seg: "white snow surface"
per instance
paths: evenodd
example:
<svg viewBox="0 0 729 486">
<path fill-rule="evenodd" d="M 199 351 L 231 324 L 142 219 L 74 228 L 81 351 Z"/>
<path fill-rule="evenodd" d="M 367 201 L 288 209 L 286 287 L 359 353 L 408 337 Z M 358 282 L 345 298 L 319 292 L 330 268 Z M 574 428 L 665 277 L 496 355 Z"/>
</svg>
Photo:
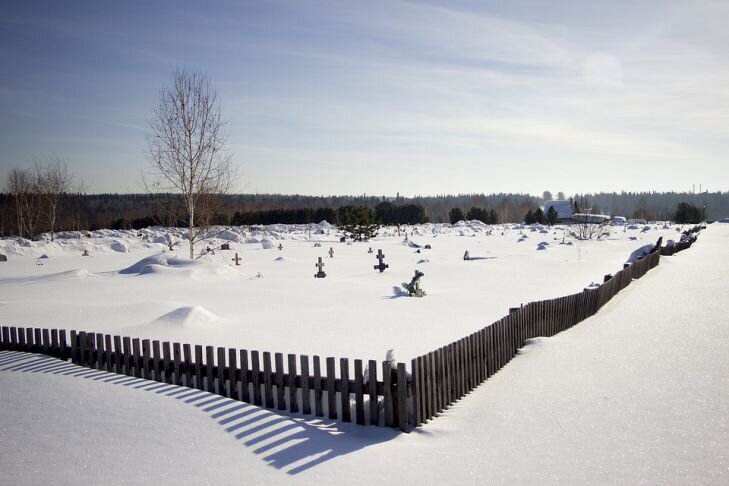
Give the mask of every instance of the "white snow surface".
<svg viewBox="0 0 729 486">
<path fill-rule="evenodd" d="M 532 339 L 506 367 L 433 421 L 410 434 L 274 412 L 197 391 L 79 368 L 45 357 L 4 352 L 0 356 L 0 462 L 6 484 L 76 484 L 80 478 L 103 478 L 106 484 L 522 484 L 728 484 L 729 475 L 729 225 L 710 225 L 689 250 L 661 259 L 661 264 L 609 302 L 597 315 L 554 337 Z M 434 247 L 416 254 L 396 234 L 349 246 L 339 243 L 335 232 L 317 236 L 323 245 L 315 249 L 303 229 L 277 229 L 276 241 L 285 240 L 284 250 L 262 250 L 260 244 L 230 243 L 244 260 L 239 268 L 229 263 L 233 252 L 219 252 L 193 263 L 184 261 L 184 242 L 179 244 L 178 257 L 159 256 L 166 245 L 142 243 L 132 234 L 20 245 L 14 240 L 0 240 L 0 251 L 10 256 L 0 267 L 0 308 L 3 324 L 72 328 L 261 350 L 382 359 L 391 348 L 403 362 L 485 326 L 519 303 L 571 293 L 619 268 L 632 251 L 663 236 L 676 236 L 676 229 L 619 232 L 606 241 L 578 242 L 571 246 L 551 244 L 547 252 L 517 243 L 519 229 L 462 225 L 420 227 L 418 243 Z M 426 298 L 394 297 L 392 288 L 408 279 L 422 257 Z M 382 248 L 391 267 L 380 275 L 368 247 Z M 327 279 L 313 279 L 317 256 L 324 257 Z M 128 253 L 110 249 L 113 240 L 126 242 Z M 88 242 L 94 250 L 91 257 L 79 256 Z M 473 261 L 462 261 L 463 251 L 470 250 Z M 331 260 L 326 253 L 331 245 L 337 251 Z M 50 255 L 38 266 L 35 259 L 42 254 Z"/>
</svg>

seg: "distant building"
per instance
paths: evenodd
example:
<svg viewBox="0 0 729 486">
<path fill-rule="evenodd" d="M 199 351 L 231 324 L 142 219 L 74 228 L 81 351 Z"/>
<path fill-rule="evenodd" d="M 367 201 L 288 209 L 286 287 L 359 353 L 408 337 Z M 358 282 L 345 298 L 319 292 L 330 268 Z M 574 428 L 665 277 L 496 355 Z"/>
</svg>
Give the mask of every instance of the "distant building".
<svg viewBox="0 0 729 486">
<path fill-rule="evenodd" d="M 608 215 L 595 214 L 577 213 L 572 214 L 574 223 L 604 224 L 611 221 L 611 217 Z"/>
<path fill-rule="evenodd" d="M 546 215 L 550 207 L 554 207 L 557 212 L 557 222 L 562 223 L 567 222 L 571 222 L 573 219 L 572 206 L 571 201 L 567 200 L 554 200 L 550 201 L 546 201 L 544 205 L 543 210 Z"/>
</svg>

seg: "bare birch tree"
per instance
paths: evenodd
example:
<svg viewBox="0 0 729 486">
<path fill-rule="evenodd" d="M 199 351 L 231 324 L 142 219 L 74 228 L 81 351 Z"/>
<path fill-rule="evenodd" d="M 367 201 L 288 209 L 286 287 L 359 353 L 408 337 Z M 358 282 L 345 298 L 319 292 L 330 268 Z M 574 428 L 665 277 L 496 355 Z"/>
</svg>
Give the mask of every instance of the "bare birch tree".
<svg viewBox="0 0 729 486">
<path fill-rule="evenodd" d="M 36 161 L 34 168 L 38 194 L 40 198 L 42 215 L 46 222 L 52 241 L 54 240 L 54 234 L 59 207 L 63 199 L 69 192 L 72 188 L 74 177 L 70 171 L 67 163 L 63 157 L 55 154 L 46 165 Z"/>
<path fill-rule="evenodd" d="M 41 202 L 40 195 L 38 191 L 38 183 L 35 171 L 14 168 L 10 172 L 6 184 L 6 190 L 10 196 L 15 209 L 18 236 L 32 239 L 35 234 L 40 219 L 41 211 Z"/>
<path fill-rule="evenodd" d="M 150 160 L 152 171 L 144 176 L 144 184 L 149 192 L 166 192 L 181 193 L 187 217 L 190 258 L 194 258 L 194 244 L 204 237 L 213 216 L 218 209 L 222 196 L 230 191 L 237 176 L 237 167 L 233 164 L 230 154 L 225 151 L 226 136 L 224 130 L 226 123 L 222 120 L 220 106 L 216 91 L 205 74 L 178 68 L 173 77 L 172 87 L 161 90 L 159 102 L 149 123 L 152 133 L 148 140 Z"/>
</svg>

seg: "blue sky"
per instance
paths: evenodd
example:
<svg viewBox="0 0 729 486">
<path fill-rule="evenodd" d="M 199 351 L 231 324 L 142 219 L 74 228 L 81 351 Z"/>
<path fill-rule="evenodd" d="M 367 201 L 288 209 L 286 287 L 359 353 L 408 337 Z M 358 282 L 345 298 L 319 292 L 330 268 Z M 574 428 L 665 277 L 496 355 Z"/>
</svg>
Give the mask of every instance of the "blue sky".
<svg viewBox="0 0 729 486">
<path fill-rule="evenodd" d="M 228 146 L 241 167 L 240 192 L 331 194 L 415 195 L 481 192 L 565 192 L 690 190 L 693 184 L 711 190 L 729 191 L 729 38 L 727 1 L 452 1 L 446 2 L 350 1 L 3 1 L 0 12 L 0 184 L 9 170 L 61 154 L 92 192 L 142 192 L 141 175 L 147 166 L 146 126 L 162 88 L 167 86 L 177 66 L 205 71 L 217 87 L 229 131 Z"/>
</svg>

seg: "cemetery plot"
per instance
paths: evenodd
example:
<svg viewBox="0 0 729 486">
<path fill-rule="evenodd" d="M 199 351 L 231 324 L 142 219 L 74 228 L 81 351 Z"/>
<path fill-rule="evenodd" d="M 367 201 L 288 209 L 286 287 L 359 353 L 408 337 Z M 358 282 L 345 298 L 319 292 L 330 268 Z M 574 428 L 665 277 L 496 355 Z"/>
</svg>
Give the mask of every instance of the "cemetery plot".
<svg viewBox="0 0 729 486">
<path fill-rule="evenodd" d="M 470 333 L 504 316 L 510 307 L 577 292 L 619 270 L 635 248 L 680 237 L 676 227 L 653 225 L 649 231 L 621 231 L 602 241 L 577 241 L 562 226 L 546 230 L 516 226 L 491 227 L 474 222 L 455 225 L 424 225 L 407 228 L 407 241 L 393 228 L 382 228 L 376 238 L 366 242 L 340 243 L 340 235 L 329 227 L 276 225 L 264 228 L 226 228 L 225 239 L 211 238 L 200 247 L 220 248 L 226 243 L 231 250 L 207 253 L 191 262 L 186 256 L 186 243 L 180 229 L 152 228 L 135 232 L 99 230 L 88 237 L 60 236 L 55 243 L 0 240 L 0 253 L 8 256 L 0 280 L 5 322 L 24 327 L 47 325 L 66 329 L 89 328 L 102 333 L 137 336 L 144 339 L 274 351 L 286 353 L 382 360 L 387 350 L 393 348 L 404 362 Z M 535 249 L 539 240 L 550 243 L 543 252 Z M 532 236 L 534 246 L 518 242 Z M 412 281 L 416 271 L 428 276 Z M 85 248 L 91 256 L 81 257 Z"/>
</svg>

